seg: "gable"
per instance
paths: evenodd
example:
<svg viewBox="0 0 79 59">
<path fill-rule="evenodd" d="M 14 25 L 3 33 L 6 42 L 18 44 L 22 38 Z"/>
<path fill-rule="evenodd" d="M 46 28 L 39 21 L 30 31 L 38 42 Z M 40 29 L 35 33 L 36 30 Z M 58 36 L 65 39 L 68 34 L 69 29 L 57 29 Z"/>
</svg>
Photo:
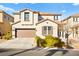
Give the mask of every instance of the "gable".
<svg viewBox="0 0 79 59">
<path fill-rule="evenodd" d="M 37 23 L 36 25 L 40 24 L 46 21 L 49 21 L 56 24 L 60 24 L 58 22 L 48 19 L 44 20 L 43 20 Z"/>
<path fill-rule="evenodd" d="M 19 12 L 22 12 L 27 11 L 34 12 L 32 10 L 28 9 L 24 9 Z"/>
</svg>

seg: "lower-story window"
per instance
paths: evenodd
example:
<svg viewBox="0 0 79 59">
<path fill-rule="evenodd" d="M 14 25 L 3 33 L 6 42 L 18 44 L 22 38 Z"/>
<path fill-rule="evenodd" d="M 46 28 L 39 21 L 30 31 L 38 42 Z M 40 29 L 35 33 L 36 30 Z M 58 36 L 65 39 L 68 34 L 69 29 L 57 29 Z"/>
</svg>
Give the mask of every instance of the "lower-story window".
<svg viewBox="0 0 79 59">
<path fill-rule="evenodd" d="M 53 33 L 53 27 L 51 26 L 43 26 L 42 29 L 42 35 L 45 35 L 43 36 L 48 35 L 50 34 L 51 36 Z"/>
</svg>

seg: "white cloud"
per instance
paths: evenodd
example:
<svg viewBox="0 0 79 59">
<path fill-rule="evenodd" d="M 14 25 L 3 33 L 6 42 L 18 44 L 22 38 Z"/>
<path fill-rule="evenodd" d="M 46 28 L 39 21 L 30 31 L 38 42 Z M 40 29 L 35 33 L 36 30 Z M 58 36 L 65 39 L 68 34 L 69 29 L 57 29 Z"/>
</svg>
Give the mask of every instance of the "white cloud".
<svg viewBox="0 0 79 59">
<path fill-rule="evenodd" d="M 66 10 L 62 10 L 63 13 L 67 11 Z"/>
<path fill-rule="evenodd" d="M 13 11 L 11 12 L 16 11 L 14 9 L 7 7 L 3 5 L 0 5 L 0 9 L 6 11 Z"/>
<path fill-rule="evenodd" d="M 33 4 L 38 4 L 36 3 L 30 3 Z"/>
<path fill-rule="evenodd" d="M 20 3 L 13 3 L 17 5 L 18 4 Z"/>
<path fill-rule="evenodd" d="M 76 6 L 79 5 L 79 3 L 73 3 L 72 5 Z"/>
</svg>

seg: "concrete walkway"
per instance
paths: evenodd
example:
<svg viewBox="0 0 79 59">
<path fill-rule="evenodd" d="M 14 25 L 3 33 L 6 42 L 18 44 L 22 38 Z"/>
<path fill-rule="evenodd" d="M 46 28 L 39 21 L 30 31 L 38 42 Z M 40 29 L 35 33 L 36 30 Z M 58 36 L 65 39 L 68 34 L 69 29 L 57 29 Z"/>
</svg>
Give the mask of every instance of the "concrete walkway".
<svg viewBox="0 0 79 59">
<path fill-rule="evenodd" d="M 8 40 L 4 39 L 0 39 L 0 43 L 3 43 Z"/>
<path fill-rule="evenodd" d="M 5 49 L 29 49 L 35 47 L 34 44 L 34 38 L 18 38 L 10 40 L 9 40 L 5 42 L 0 44 L 0 48 Z"/>
</svg>

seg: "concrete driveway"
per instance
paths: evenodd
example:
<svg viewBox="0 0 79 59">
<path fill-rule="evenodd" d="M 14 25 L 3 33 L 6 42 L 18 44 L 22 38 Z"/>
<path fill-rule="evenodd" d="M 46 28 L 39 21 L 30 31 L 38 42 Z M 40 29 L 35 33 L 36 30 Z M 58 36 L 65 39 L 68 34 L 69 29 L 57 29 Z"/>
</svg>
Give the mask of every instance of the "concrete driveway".
<svg viewBox="0 0 79 59">
<path fill-rule="evenodd" d="M 16 39 L 12 39 L 4 42 L 0 44 L 0 48 L 5 49 L 29 49 L 35 47 L 34 43 L 35 45 L 34 38 L 14 38 Z"/>
<path fill-rule="evenodd" d="M 4 39 L 0 39 L 0 43 L 3 43 L 8 40 Z"/>
</svg>

